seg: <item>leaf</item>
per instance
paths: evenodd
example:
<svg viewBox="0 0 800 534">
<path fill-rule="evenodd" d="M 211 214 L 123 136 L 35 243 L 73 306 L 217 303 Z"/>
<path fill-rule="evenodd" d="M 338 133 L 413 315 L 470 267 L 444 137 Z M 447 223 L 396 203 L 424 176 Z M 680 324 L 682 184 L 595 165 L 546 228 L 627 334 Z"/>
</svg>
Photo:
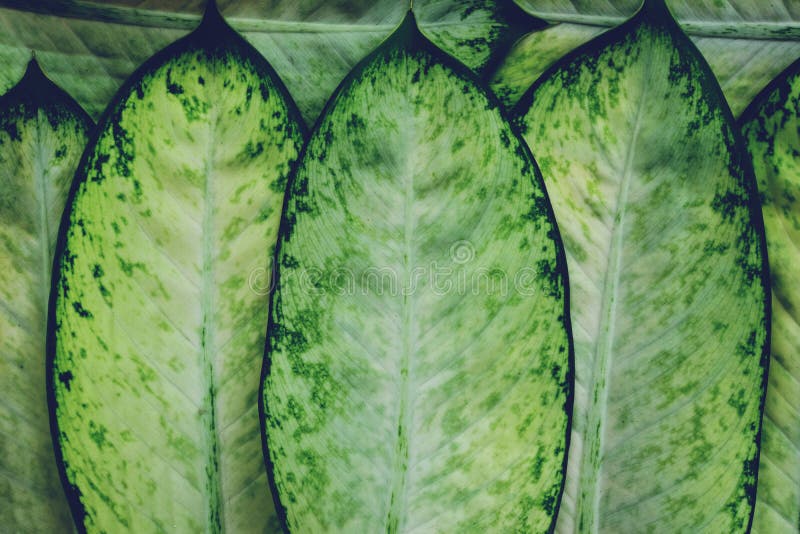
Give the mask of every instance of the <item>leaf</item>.
<svg viewBox="0 0 800 534">
<path fill-rule="evenodd" d="M 257 394 L 265 334 L 270 244 L 275 243 L 286 177 L 302 143 L 303 129 L 295 106 L 270 66 L 211 10 L 197 30 L 153 58 L 126 83 L 107 112 L 79 170 L 78 184 L 61 239 L 54 284 L 48 376 L 52 415 L 73 512 L 82 530 L 94 532 L 260 532 L 277 530 L 261 455 Z"/>
<path fill-rule="evenodd" d="M 800 163 L 798 159 L 800 115 L 800 61 L 796 61 L 755 100 L 742 117 L 742 129 L 753 161 L 762 201 L 772 284 L 772 324 L 771 357 L 763 426 L 756 508 L 753 527 L 755 533 L 793 533 L 800 529 L 800 399 L 800 337 L 799 333 L 800 293 L 795 282 L 798 259 L 798 231 L 800 227 Z"/>
<path fill-rule="evenodd" d="M 790 0 L 780 0 L 772 2 L 764 2 L 757 0 L 716 0 L 712 2 L 691 0 L 669 0 L 669 7 L 678 23 L 689 32 L 699 35 L 746 36 L 758 38 L 785 37 L 800 38 L 800 6 Z M 601 2 L 592 2 L 585 0 L 514 0 L 528 12 L 549 21 L 615 26 L 634 14 L 642 6 L 643 0 L 608 0 Z"/>
<path fill-rule="evenodd" d="M 0 99 L 0 333 L 0 390 L 4 391 L 0 409 L 0 498 L 3 504 L 0 514 L 0 523 L 8 532 L 69 532 L 71 524 L 68 507 L 61 488 L 54 460 L 45 393 L 45 346 L 48 294 L 56 233 L 71 181 L 91 125 L 91 120 L 75 101 L 44 76 L 35 60 L 31 60 L 24 76 L 14 88 Z"/>
<path fill-rule="evenodd" d="M 738 2 L 734 5 L 728 2 L 703 3 L 673 0 L 669 4 L 682 28 L 687 32 L 708 62 L 719 81 L 735 115 L 739 114 L 766 83 L 782 71 L 792 60 L 800 55 L 800 12 L 793 3 Z M 500 65 L 492 80 L 492 86 L 509 106 L 515 104 L 523 92 L 557 59 L 611 27 L 618 25 L 635 12 L 640 3 L 636 0 L 605 2 L 572 2 L 520 0 L 520 4 L 530 12 L 554 23 L 546 29 L 535 32 L 518 42 Z"/>
<path fill-rule="evenodd" d="M 19 64 L 20 74 L 31 49 L 35 51 L 56 81 L 69 90 L 93 116 L 99 115 L 123 80 L 148 57 L 195 26 L 206 0 L 145 2 L 117 0 L 109 2 L 38 2 L 6 0 L 1 4 L 13 9 L 0 9 L 0 58 L 12 68 Z M 391 0 L 368 1 L 288 0 L 261 2 L 239 0 L 224 3 L 223 11 L 229 22 L 265 56 L 285 82 L 308 123 L 313 123 L 327 99 L 350 69 L 385 38 L 401 20 L 410 3 Z M 521 34 L 537 26 L 509 0 L 417 0 L 415 7 L 419 14 L 421 28 L 429 38 L 472 68 L 479 70 L 497 62 Z"/>
<path fill-rule="evenodd" d="M 410 13 L 395 34 L 353 71 L 327 105 L 289 187 L 277 252 L 278 278 L 271 311 L 263 399 L 268 464 L 290 532 L 400 532 L 547 531 L 557 510 L 562 484 L 571 393 L 569 336 L 565 318 L 565 269 L 560 242 L 540 176 L 522 140 L 512 130 L 493 99 L 464 68 L 438 50 L 418 32 Z"/>
<path fill-rule="evenodd" d="M 627 23 L 595 39 L 560 62 L 525 95 L 515 111 L 543 173 L 565 244 L 570 277 L 572 327 L 575 335 L 576 395 L 565 493 L 557 527 L 558 532 L 689 531 L 739 532 L 747 530 L 753 503 L 767 337 L 768 308 L 762 223 L 755 198 L 754 178 L 729 111 L 706 63 L 669 15 L 663 2 L 653 1 Z"/>
</svg>

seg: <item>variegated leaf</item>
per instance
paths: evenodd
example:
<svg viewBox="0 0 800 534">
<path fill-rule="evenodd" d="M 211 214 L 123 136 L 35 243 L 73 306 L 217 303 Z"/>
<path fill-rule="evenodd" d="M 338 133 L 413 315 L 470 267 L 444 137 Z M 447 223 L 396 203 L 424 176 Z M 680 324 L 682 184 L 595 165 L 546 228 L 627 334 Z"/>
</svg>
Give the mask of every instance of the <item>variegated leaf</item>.
<svg viewBox="0 0 800 534">
<path fill-rule="evenodd" d="M 797 284 L 797 269 L 800 264 L 800 117 L 800 61 L 797 61 L 771 84 L 751 105 L 741 119 L 743 132 L 752 157 L 762 200 L 772 283 L 772 326 L 771 357 L 763 426 L 756 508 L 752 532 L 759 534 L 797 533 L 800 528 L 800 289 Z"/>
<path fill-rule="evenodd" d="M 569 334 L 565 314 L 565 269 L 560 242 L 540 176 L 524 144 L 504 118 L 496 102 L 467 70 L 437 49 L 419 33 L 410 13 L 394 35 L 354 70 L 328 104 L 290 185 L 279 241 L 277 290 L 273 295 L 264 391 L 264 426 L 272 475 L 290 532 L 545 532 L 551 527 L 561 494 L 571 394 Z"/>
<path fill-rule="evenodd" d="M 542 169 L 565 243 L 570 273 L 572 326 L 575 334 L 576 394 L 566 488 L 557 527 L 558 532 L 745 532 L 753 507 L 768 331 L 763 229 L 756 201 L 754 178 L 730 112 L 708 66 L 670 16 L 662 0 L 649 1 L 632 20 L 594 40 L 560 62 L 523 97 L 517 110 L 527 139 Z"/>
<path fill-rule="evenodd" d="M 78 185 L 60 240 L 51 312 L 50 379 L 51 409 L 73 512 L 81 530 L 92 532 L 262 532 L 278 529 L 261 456 L 257 395 L 266 324 L 270 245 L 275 243 L 286 178 L 303 140 L 299 114 L 274 72 L 257 52 L 233 32 L 212 9 L 197 30 L 155 56 L 127 82 L 106 114 L 79 170 Z"/>
<path fill-rule="evenodd" d="M 5 531 L 24 533 L 49 532 L 69 532 L 71 523 L 67 502 L 59 480 L 52 444 L 45 391 L 45 347 L 48 302 L 53 255 L 58 227 L 75 170 L 86 143 L 91 120 L 75 101 L 44 76 L 36 61 L 31 60 L 24 76 L 9 93 L 0 98 L 0 392 L 0 501 L 0 524 Z"/>
</svg>

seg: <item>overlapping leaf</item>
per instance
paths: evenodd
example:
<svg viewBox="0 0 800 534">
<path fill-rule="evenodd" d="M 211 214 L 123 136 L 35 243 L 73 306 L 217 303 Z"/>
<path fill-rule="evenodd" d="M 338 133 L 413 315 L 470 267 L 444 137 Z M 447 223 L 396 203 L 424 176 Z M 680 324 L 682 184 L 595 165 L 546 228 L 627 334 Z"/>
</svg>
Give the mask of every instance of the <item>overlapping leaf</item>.
<svg viewBox="0 0 800 534">
<path fill-rule="evenodd" d="M 651 1 L 630 22 L 598 38 L 557 64 L 521 101 L 518 111 L 528 142 L 540 163 L 565 243 L 570 273 L 571 311 L 575 337 L 576 395 L 567 483 L 556 530 L 563 532 L 704 532 L 742 532 L 747 529 L 753 506 L 766 349 L 768 305 L 766 297 L 763 234 L 752 172 L 721 92 L 706 64 L 670 16 L 663 2 Z"/>
<path fill-rule="evenodd" d="M 80 2 L 36 2 L 1 0 L 0 5 L 0 58 L 5 61 L 0 73 L 0 91 L 5 69 L 16 80 L 33 48 L 56 80 L 72 94 L 93 115 L 99 115 L 119 85 L 139 65 L 159 49 L 181 36 L 196 25 L 205 0 Z M 410 3 L 392 0 L 360 1 L 283 0 L 274 2 L 235 1 L 219 2 L 226 17 L 272 64 L 295 98 L 306 121 L 312 123 L 330 95 L 350 69 L 385 38 L 401 20 Z M 437 44 L 472 68 L 481 70 L 489 63 L 498 61 L 522 31 L 530 31 L 535 26 L 511 0 L 417 0 L 415 6 L 423 32 Z"/>
<path fill-rule="evenodd" d="M 796 2 L 763 2 L 756 0 L 732 2 L 699 2 L 687 0 L 671 0 L 669 4 L 682 28 L 688 33 L 709 63 L 720 83 L 734 113 L 738 115 L 758 92 L 800 54 L 800 9 Z M 509 105 L 515 103 L 524 91 L 557 59 L 632 15 L 641 4 L 641 0 L 619 0 L 605 2 L 517 0 L 529 12 L 555 24 L 545 30 L 531 34 L 518 43 L 502 63 L 493 78 L 493 87 Z"/>
<path fill-rule="evenodd" d="M 759 96 L 743 115 L 743 132 L 751 154 L 762 200 L 772 283 L 772 325 L 771 358 L 764 417 L 756 509 L 752 532 L 764 534 L 793 533 L 800 529 L 800 290 L 797 283 L 797 268 L 800 263 L 800 203 L 800 134 L 800 62 L 795 62 Z"/>
<path fill-rule="evenodd" d="M 89 117 L 73 100 L 45 77 L 35 61 L 31 61 L 23 78 L 9 93 L 0 98 L 0 392 L 0 491 L 0 523 L 8 532 L 69 532 L 71 523 L 67 503 L 59 481 L 50 434 L 45 391 L 45 346 L 50 278 L 57 231 L 69 188 L 91 125 Z"/>
<path fill-rule="evenodd" d="M 263 532 L 277 529 L 261 454 L 257 397 L 266 323 L 270 244 L 275 242 L 286 179 L 303 139 L 297 111 L 269 65 L 212 11 L 194 33 L 157 55 L 125 85 L 102 121 L 79 171 L 79 182 L 60 244 L 51 312 L 51 366 L 48 371 L 52 415 L 73 511 L 80 528 L 90 532 Z"/>
<path fill-rule="evenodd" d="M 308 145 L 289 191 L 279 243 L 277 288 L 273 298 L 264 391 L 264 427 L 272 476 L 291 532 L 544 532 L 552 525 L 562 486 L 570 399 L 568 329 L 565 314 L 565 264 L 543 184 L 523 141 L 512 131 L 495 102 L 464 68 L 425 41 L 410 14 L 394 35 L 352 73 L 328 105 Z"/>
</svg>

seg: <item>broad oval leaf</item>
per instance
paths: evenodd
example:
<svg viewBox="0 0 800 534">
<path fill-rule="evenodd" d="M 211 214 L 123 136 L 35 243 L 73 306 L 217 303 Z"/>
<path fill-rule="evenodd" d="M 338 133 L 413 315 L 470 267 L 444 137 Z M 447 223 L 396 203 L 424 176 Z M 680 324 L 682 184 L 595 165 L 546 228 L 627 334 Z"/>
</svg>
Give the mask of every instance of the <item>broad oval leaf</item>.
<svg viewBox="0 0 800 534">
<path fill-rule="evenodd" d="M 566 487 L 557 529 L 562 532 L 703 532 L 738 532 L 747 530 L 753 503 L 768 332 L 768 308 L 763 230 L 752 171 L 730 113 L 706 63 L 672 19 L 663 2 L 653 0 L 629 22 L 589 43 L 559 63 L 524 96 L 517 110 L 528 142 L 541 166 L 565 244 L 570 274 L 572 327 L 575 334 L 576 396 Z"/>
<path fill-rule="evenodd" d="M 800 263 L 800 157 L 800 104 L 800 61 L 796 61 L 755 100 L 742 117 L 742 130 L 752 157 L 761 195 L 769 257 L 772 286 L 772 323 L 771 356 L 762 437 L 756 508 L 752 532 L 765 534 L 794 533 L 800 529 L 800 289 L 797 284 L 797 267 Z"/>
<path fill-rule="evenodd" d="M 302 128 L 296 108 L 268 63 L 223 22 L 212 7 L 198 30 L 153 58 L 125 85 L 103 119 L 79 169 L 78 184 L 61 240 L 53 291 L 49 379 L 53 420 L 73 511 L 80 529 L 93 532 L 262 532 L 277 528 L 262 461 L 257 398 L 266 324 L 270 242 L 275 243 L 286 178 L 302 142 Z"/>
<path fill-rule="evenodd" d="M 72 98 L 56 86 L 43 74 L 35 60 L 31 60 L 24 76 L 14 88 L 0 99 L 0 389 L 3 393 L 0 406 L 0 523 L 8 532 L 68 532 L 71 524 L 68 506 L 58 477 L 50 432 L 45 391 L 45 346 L 50 279 L 57 231 L 73 176 L 86 143 L 91 120 Z"/>
<path fill-rule="evenodd" d="M 557 230 L 542 183 L 531 156 L 487 92 L 468 71 L 425 40 L 410 13 L 395 34 L 353 71 L 330 101 L 309 142 L 289 188 L 277 253 L 278 279 L 271 306 L 263 400 L 267 460 L 288 527 L 294 532 L 480 532 L 485 530 L 543 532 L 551 526 L 561 494 L 570 402 L 570 345 L 565 306 L 565 265 Z"/>
</svg>

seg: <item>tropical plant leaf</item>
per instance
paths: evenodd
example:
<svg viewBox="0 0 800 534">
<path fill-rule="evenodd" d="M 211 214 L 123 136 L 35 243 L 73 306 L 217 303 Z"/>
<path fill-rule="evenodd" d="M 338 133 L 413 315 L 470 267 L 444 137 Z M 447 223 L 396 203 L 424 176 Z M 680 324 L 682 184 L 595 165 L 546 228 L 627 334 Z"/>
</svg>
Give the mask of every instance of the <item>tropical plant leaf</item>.
<svg viewBox="0 0 800 534">
<path fill-rule="evenodd" d="M 567 480 L 557 530 L 561 532 L 686 531 L 738 532 L 747 530 L 753 503 L 768 327 L 763 233 L 751 167 L 727 106 L 708 66 L 670 16 L 663 1 L 650 1 L 631 21 L 603 35 L 561 61 L 523 97 L 517 110 L 528 142 L 541 166 L 565 243 L 570 274 L 572 327 L 575 334 L 576 392 Z"/>
<path fill-rule="evenodd" d="M 302 126 L 296 109 L 275 73 L 258 53 L 231 30 L 212 9 L 196 31 L 156 56 L 127 82 L 102 120 L 79 169 L 77 186 L 59 245 L 51 311 L 49 387 L 54 428 L 73 512 L 81 529 L 92 532 L 261 532 L 278 529 L 261 458 L 257 392 L 264 345 L 269 277 L 269 243 L 275 243 L 286 177 L 302 143 Z"/>
<path fill-rule="evenodd" d="M 0 402 L 0 498 L 3 503 L 0 513 L 0 523 L 7 532 L 69 532 L 71 523 L 67 503 L 58 478 L 48 420 L 45 390 L 45 345 L 50 278 L 58 224 L 65 204 L 68 191 L 91 127 L 91 120 L 75 101 L 44 76 L 35 60 L 31 60 L 24 76 L 14 88 L 0 99 L 0 333 L 0 390 L 4 393 Z"/>
<path fill-rule="evenodd" d="M 789 36 L 800 39 L 800 5 L 791 0 L 779 0 L 771 2 L 764 2 L 757 0 L 717 0 L 711 1 L 683 0 L 669 0 L 668 4 L 678 23 L 689 32 L 701 35 L 744 35 L 761 38 L 772 36 Z M 514 0 L 517 4 L 533 15 L 552 22 L 572 22 L 616 26 L 635 13 L 644 0 L 608 0 L 599 3 L 587 0 Z"/>
<path fill-rule="evenodd" d="M 352 72 L 326 107 L 289 187 L 278 247 L 278 279 L 271 310 L 263 399 L 267 460 L 289 530 L 300 532 L 412 532 L 546 531 L 555 517 L 562 485 L 571 391 L 569 338 L 565 306 L 565 266 L 560 243 L 541 179 L 523 141 L 512 130 L 493 99 L 465 69 L 420 36 L 410 13 L 394 35 Z"/>
<path fill-rule="evenodd" d="M 11 0 L 0 0 L 0 43 L 0 58 L 6 66 L 0 70 L 0 91 L 3 87 L 2 69 L 21 73 L 32 49 L 55 78 L 95 117 L 100 114 L 116 90 L 132 71 L 155 52 L 183 35 L 197 24 L 206 0 L 183 0 L 145 1 L 113 0 L 109 2 L 66 1 L 38 2 Z M 236 0 L 222 3 L 222 11 L 230 23 L 268 59 L 290 90 L 307 122 L 313 122 L 327 99 L 350 69 L 385 38 L 399 24 L 410 3 L 392 0 L 366 1 L 335 0 L 284 0 L 269 2 Z M 438 45 L 472 68 L 479 70 L 498 62 L 518 37 L 536 27 L 536 23 L 509 0 L 417 0 L 415 6 L 423 32 Z"/>
<path fill-rule="evenodd" d="M 681 26 L 691 37 L 711 66 L 735 115 L 739 114 L 762 88 L 800 54 L 800 10 L 794 2 L 713 2 L 680 1 L 675 0 L 668 2 Z M 528 11 L 553 23 L 550 27 L 533 33 L 517 43 L 500 65 L 492 80 L 492 86 L 507 105 L 513 105 L 527 88 L 557 59 L 611 27 L 618 25 L 635 12 L 641 2 L 637 0 L 626 0 L 607 2 L 572 2 L 519 0 L 520 5 Z"/>
<path fill-rule="evenodd" d="M 800 61 L 796 61 L 759 96 L 742 116 L 742 129 L 752 157 L 761 195 L 769 256 L 772 285 L 772 325 L 771 358 L 764 416 L 756 508 L 752 532 L 762 534 L 795 533 L 800 527 L 800 295 L 795 280 L 799 261 L 798 239 L 800 228 L 800 159 L 800 138 L 797 133 L 800 125 Z"/>
</svg>

